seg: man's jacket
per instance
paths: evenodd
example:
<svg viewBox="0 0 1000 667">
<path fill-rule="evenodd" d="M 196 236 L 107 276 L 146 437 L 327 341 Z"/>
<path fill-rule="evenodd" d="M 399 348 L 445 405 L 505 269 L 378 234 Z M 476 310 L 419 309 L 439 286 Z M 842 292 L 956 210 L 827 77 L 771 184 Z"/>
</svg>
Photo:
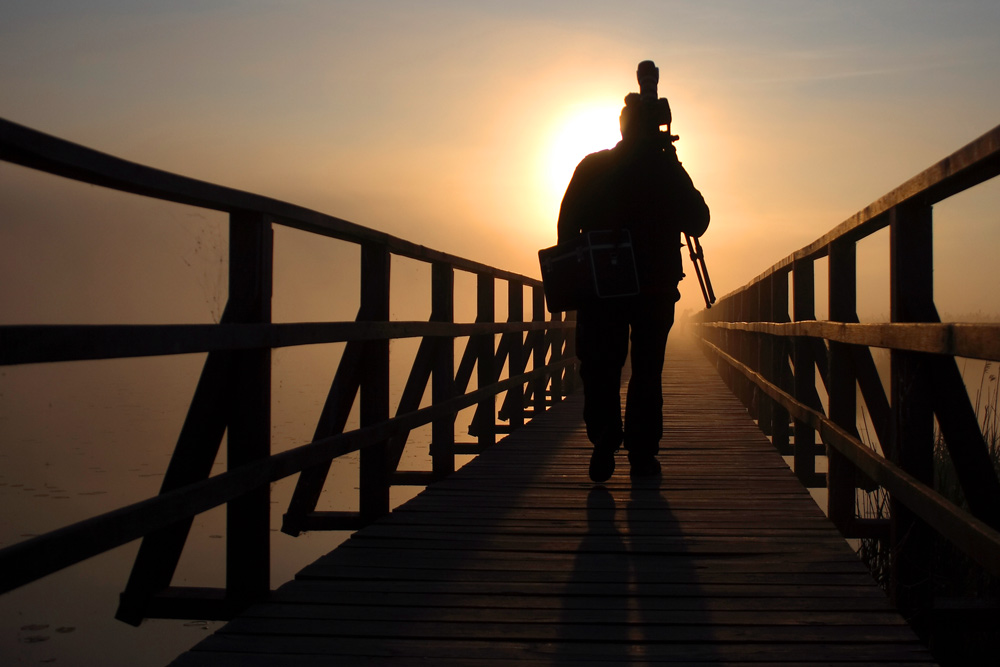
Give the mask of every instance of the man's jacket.
<svg viewBox="0 0 1000 667">
<path fill-rule="evenodd" d="M 677 158 L 672 146 L 664 150 L 648 144 L 631 145 L 623 141 L 613 148 L 588 155 L 578 165 L 563 199 L 558 224 L 558 243 L 563 244 L 584 231 L 627 229 L 631 236 L 639 277 L 641 294 L 677 294 L 676 287 L 683 275 L 681 253 L 681 231 L 697 238 L 704 233 L 709 223 L 710 214 L 704 199 Z"/>
</svg>

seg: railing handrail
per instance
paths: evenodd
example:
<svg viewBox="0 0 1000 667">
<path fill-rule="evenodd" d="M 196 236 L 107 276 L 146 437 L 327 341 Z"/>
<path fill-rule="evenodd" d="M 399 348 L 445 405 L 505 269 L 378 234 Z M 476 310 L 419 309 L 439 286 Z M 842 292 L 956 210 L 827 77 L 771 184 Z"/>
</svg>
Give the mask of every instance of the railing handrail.
<svg viewBox="0 0 1000 667">
<path fill-rule="evenodd" d="M 0 119 L 0 160 L 110 189 L 229 213 L 229 297 L 219 324 L 0 325 L 0 365 L 201 353 L 209 353 L 158 495 L 0 549 L 0 594 L 142 536 L 143 540 L 117 616 L 133 624 L 149 616 L 225 618 L 269 590 L 269 483 L 300 473 L 282 530 L 294 535 L 304 530 L 352 530 L 389 511 L 390 485 L 428 484 L 454 471 L 457 454 L 473 454 L 495 443 L 497 434 L 511 431 L 573 390 L 575 360 L 571 316 L 546 315 L 541 280 L 432 249 L 293 204 L 139 165 Z M 360 245 L 360 309 L 354 322 L 272 323 L 273 223 Z M 346 343 L 313 439 L 276 454 L 270 452 L 271 351 L 284 346 Z M 194 515 L 228 502 L 226 588 L 180 590 L 170 584 Z M 389 315 L 391 256 L 416 260 L 431 265 L 431 310 L 428 321 L 393 321 Z M 360 451 L 360 512 L 317 512 L 316 505 L 333 458 Z M 389 341 L 417 337 L 420 343 L 394 415 L 389 400 Z M 431 471 L 397 470 L 410 430 L 432 424 Z M 455 270 L 476 275 L 476 321 L 455 322 Z M 455 418 L 460 410 L 475 406 L 473 443 L 455 442 Z M 228 433 L 228 471 L 209 476 L 224 433 Z M 496 280 L 507 283 L 507 322 L 496 322 Z M 360 425 L 348 431 L 345 427 L 357 401 Z M 455 338 L 467 338 L 464 351 L 456 359 Z M 507 392 L 498 414 L 497 395 Z M 423 395 L 430 390 L 430 405 L 423 406 Z"/>
<path fill-rule="evenodd" d="M 541 286 L 539 279 L 500 269 L 462 257 L 429 248 L 380 231 L 280 200 L 180 175 L 122 159 L 0 118 L 0 159 L 41 171 L 116 190 L 186 205 L 229 213 L 252 211 L 262 214 L 278 224 L 354 243 L 373 243 L 387 247 L 395 255 L 428 262 L 441 262 L 470 273 L 489 275 L 502 280 L 515 280 L 529 286 Z"/>
<path fill-rule="evenodd" d="M 703 327 L 747 332 L 786 337 L 807 337 L 823 339 L 827 341 L 872 347 L 961 357 L 985 360 L 1000 360 L 1000 323 L 855 323 L 824 320 L 803 320 L 794 322 L 703 322 L 698 324 Z"/>
<path fill-rule="evenodd" d="M 859 211 L 816 240 L 785 257 L 741 287 L 726 295 L 723 299 L 748 288 L 778 272 L 787 270 L 797 261 L 820 258 L 828 254 L 831 244 L 844 239 L 859 240 L 889 226 L 888 213 L 894 208 L 917 200 L 924 205 L 933 205 L 955 194 L 1000 175 L 1000 124 L 994 128 L 905 182 Z"/>
<path fill-rule="evenodd" d="M 427 321 L 345 321 L 257 324 L 248 323 L 137 325 L 0 325 L 0 366 L 39 363 L 174 355 L 227 350 L 276 349 L 287 347 L 356 341 L 395 340 L 410 338 L 461 337 L 493 334 L 522 333 L 574 328 L 572 321 L 552 321 L 451 323 Z"/>
<path fill-rule="evenodd" d="M 925 637 L 930 627 L 930 527 L 993 575 L 1000 576 L 1000 483 L 955 357 L 1000 361 L 1000 324 L 941 322 L 933 297 L 932 205 L 1000 175 L 1000 129 L 999 125 L 877 200 L 815 241 L 783 259 L 697 316 L 694 329 L 729 385 L 783 454 L 793 457 L 793 469 L 806 486 L 828 488 L 828 516 L 848 538 L 892 535 L 891 591 L 895 601 Z M 857 312 L 857 242 L 889 226 L 890 323 L 860 323 Z M 934 489 L 935 418 L 970 510 L 961 509 Z M 855 515 L 856 493 L 863 477 L 886 490 L 892 501 L 891 522 L 865 521 Z M 817 320 L 814 261 L 828 256 L 829 318 Z M 882 455 L 860 439 L 857 427 L 859 398 L 868 411 Z M 891 382 L 887 393 L 871 352 L 872 347 L 891 350 Z M 817 432 L 826 448 L 829 473 L 816 472 Z M 828 395 L 824 401 L 819 395 L 817 373 Z M 794 438 L 790 438 L 790 416 L 794 424 Z"/>
</svg>

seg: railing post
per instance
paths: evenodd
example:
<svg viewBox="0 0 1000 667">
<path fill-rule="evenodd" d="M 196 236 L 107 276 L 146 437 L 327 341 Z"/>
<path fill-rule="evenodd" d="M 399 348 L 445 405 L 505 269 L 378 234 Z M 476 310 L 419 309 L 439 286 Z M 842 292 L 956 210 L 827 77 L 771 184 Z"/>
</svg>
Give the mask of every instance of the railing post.
<svg viewBox="0 0 1000 667">
<path fill-rule="evenodd" d="M 533 332 L 532 359 L 532 370 L 537 371 L 544 367 L 546 362 L 546 351 L 545 332 L 541 330 Z M 546 409 L 546 388 L 548 381 L 546 377 L 542 376 L 533 380 L 532 391 L 534 399 L 533 404 L 534 416 L 540 416 Z M 544 323 L 546 316 L 543 287 L 535 284 L 532 288 L 532 322 L 537 323 Z"/>
<path fill-rule="evenodd" d="M 788 362 L 788 338 L 783 336 L 774 336 L 771 341 L 771 365 L 770 372 L 774 383 L 780 388 L 786 391 L 792 391 Z M 769 320 L 775 323 L 785 323 L 789 321 L 788 272 L 778 272 L 771 276 L 771 306 Z M 787 451 L 789 444 L 789 415 L 786 409 L 774 402 L 772 416 L 772 444 L 780 451 Z"/>
<path fill-rule="evenodd" d="M 815 296 L 814 263 L 812 259 L 799 259 L 793 263 L 793 316 L 795 321 L 815 320 Z M 812 398 L 815 391 L 815 369 L 810 340 L 805 337 L 796 337 L 793 344 L 794 368 L 794 395 L 799 402 L 814 407 Z M 794 470 L 798 478 L 808 486 L 814 482 L 815 474 L 815 430 L 804 422 L 795 419 L 794 428 Z"/>
<path fill-rule="evenodd" d="M 227 448 L 229 470 L 270 457 L 271 349 L 234 350 L 229 400 Z M 246 494 L 229 502 L 227 508 L 226 595 L 231 601 L 246 602 L 262 597 L 270 590 L 270 504 L 269 485 L 265 483 Z M 232 213 L 230 220 L 229 302 L 227 310 L 235 323 L 271 323 L 271 312 L 273 248 L 271 223 L 261 214 L 252 212 Z"/>
<path fill-rule="evenodd" d="M 857 386 L 850 345 L 831 340 L 830 345 L 829 381 L 829 418 L 850 434 L 857 436 Z M 856 294 L 856 244 L 849 240 L 840 240 L 831 244 L 829 251 L 829 320 L 841 322 L 851 322 L 857 319 Z M 833 523 L 844 533 L 854 518 L 855 504 L 855 469 L 837 450 L 827 446 L 828 466 L 828 515 Z"/>
<path fill-rule="evenodd" d="M 368 341 L 365 345 L 365 359 L 360 388 L 360 427 L 377 425 L 390 417 L 389 398 L 389 340 Z M 389 487 L 388 441 L 383 441 L 363 448 L 360 453 L 360 494 L 359 505 L 362 521 L 368 523 L 388 513 L 390 508 Z M 389 321 L 390 267 L 390 254 L 386 245 L 373 243 L 363 243 L 361 257 L 361 302 L 366 318 L 371 321 Z"/>
<path fill-rule="evenodd" d="M 759 359 L 759 348 L 760 334 L 745 330 L 742 334 L 742 357 L 741 361 L 754 371 L 760 372 Z M 750 323 L 759 321 L 760 289 L 760 282 L 752 284 L 743 294 L 743 312 L 742 321 Z M 745 404 L 751 417 L 759 421 L 760 412 L 759 407 L 760 393 L 756 385 L 747 378 L 745 382 L 746 392 Z"/>
<path fill-rule="evenodd" d="M 477 337 L 477 388 L 484 388 L 494 383 L 498 376 L 496 365 L 496 343 L 494 334 L 484 334 Z M 492 446 L 496 441 L 496 396 L 492 395 L 481 400 L 477 408 L 475 430 L 480 449 Z M 495 278 L 490 274 L 477 274 L 477 323 L 495 323 Z"/>
<path fill-rule="evenodd" d="M 455 470 L 454 446 L 455 442 L 455 414 L 435 419 L 432 424 L 432 434 L 431 451 L 433 476 L 437 479 L 446 476 Z M 436 356 L 432 373 L 432 403 L 439 404 L 453 397 L 455 393 L 454 380 L 455 374 L 454 337 L 439 337 L 436 342 Z M 432 321 L 454 323 L 454 270 L 452 266 L 442 263 L 435 263 L 432 267 Z"/>
<path fill-rule="evenodd" d="M 507 390 L 505 402 L 508 407 L 507 414 L 509 425 L 512 430 L 524 425 L 524 404 L 525 386 L 520 384 Z M 507 322 L 512 323 L 524 323 L 524 313 L 523 284 L 511 278 L 508 282 L 508 313 Z M 511 343 L 509 347 L 508 360 L 509 375 L 514 376 L 523 372 L 526 364 L 524 357 L 524 333 L 507 333 L 508 339 Z"/>
<path fill-rule="evenodd" d="M 933 488 L 934 425 L 930 360 L 926 354 L 893 350 L 891 356 L 892 455 L 894 463 L 921 482 Z M 926 205 L 900 205 L 890 211 L 890 307 L 892 322 L 916 322 L 932 320 L 935 313 L 933 298 L 933 243 L 931 206 Z M 901 503 L 893 499 L 891 506 L 891 531 L 892 553 L 891 594 L 896 605 L 922 637 L 929 631 L 927 618 L 932 600 L 930 561 L 933 541 L 930 529 Z"/>
<path fill-rule="evenodd" d="M 736 322 L 736 315 L 733 296 L 729 296 L 728 298 L 724 298 L 717 306 L 719 314 L 724 322 Z M 735 379 L 736 373 L 731 366 L 720 360 L 716 363 L 720 370 L 722 378 L 729 389 L 735 393 L 736 389 Z M 735 352 L 733 344 L 733 338 L 736 333 L 729 329 L 725 329 L 721 331 L 721 349 L 731 356 L 735 356 Z"/>
<path fill-rule="evenodd" d="M 748 332 L 744 331 L 733 330 L 733 350 L 729 353 L 743 364 L 747 364 L 747 348 Z M 733 375 L 736 385 L 736 393 L 744 407 L 749 410 L 750 404 L 751 382 L 739 372 Z M 734 300 L 735 311 L 733 322 L 747 322 L 748 289 L 744 287 L 736 296 Z"/>
<path fill-rule="evenodd" d="M 756 337 L 757 370 L 768 380 L 774 383 L 773 370 L 773 355 L 774 351 L 773 336 L 759 333 Z M 756 320 L 763 322 L 771 322 L 773 297 L 772 290 L 772 285 L 774 278 L 773 273 L 758 284 L 758 298 Z M 774 402 L 763 392 L 758 392 L 758 425 L 766 435 L 773 435 L 773 424 Z"/>
</svg>

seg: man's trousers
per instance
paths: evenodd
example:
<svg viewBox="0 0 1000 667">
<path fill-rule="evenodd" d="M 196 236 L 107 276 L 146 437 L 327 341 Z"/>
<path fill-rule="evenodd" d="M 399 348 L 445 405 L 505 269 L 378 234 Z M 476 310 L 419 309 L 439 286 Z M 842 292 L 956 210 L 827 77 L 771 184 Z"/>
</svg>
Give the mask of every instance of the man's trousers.
<svg viewBox="0 0 1000 667">
<path fill-rule="evenodd" d="M 640 296 L 611 299 L 583 307 L 577 313 L 576 348 L 584 390 L 584 418 L 589 438 L 596 448 L 615 449 L 622 443 L 630 453 L 641 455 L 657 454 L 662 436 L 662 373 L 667 337 L 674 320 L 675 299 L 668 295 Z M 624 423 L 622 419 L 620 394 L 622 370 L 629 352 L 631 340 L 631 377 L 628 384 Z"/>
</svg>

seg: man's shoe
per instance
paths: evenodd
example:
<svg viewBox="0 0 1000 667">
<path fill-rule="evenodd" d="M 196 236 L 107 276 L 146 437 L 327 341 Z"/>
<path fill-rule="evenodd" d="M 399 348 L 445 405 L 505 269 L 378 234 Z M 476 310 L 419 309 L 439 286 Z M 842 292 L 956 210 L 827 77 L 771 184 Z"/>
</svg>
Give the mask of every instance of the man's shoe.
<svg viewBox="0 0 1000 667">
<path fill-rule="evenodd" d="M 630 453 L 629 458 L 631 468 L 630 471 L 630 477 L 634 478 L 641 477 L 652 477 L 661 475 L 661 465 L 656 456 L 651 454 L 641 455 L 634 455 Z"/>
<path fill-rule="evenodd" d="M 612 475 L 615 469 L 615 455 L 616 449 L 601 448 L 595 447 L 590 460 L 589 471 L 589 475 L 591 480 L 596 483 L 601 483 L 609 479 Z"/>
</svg>

